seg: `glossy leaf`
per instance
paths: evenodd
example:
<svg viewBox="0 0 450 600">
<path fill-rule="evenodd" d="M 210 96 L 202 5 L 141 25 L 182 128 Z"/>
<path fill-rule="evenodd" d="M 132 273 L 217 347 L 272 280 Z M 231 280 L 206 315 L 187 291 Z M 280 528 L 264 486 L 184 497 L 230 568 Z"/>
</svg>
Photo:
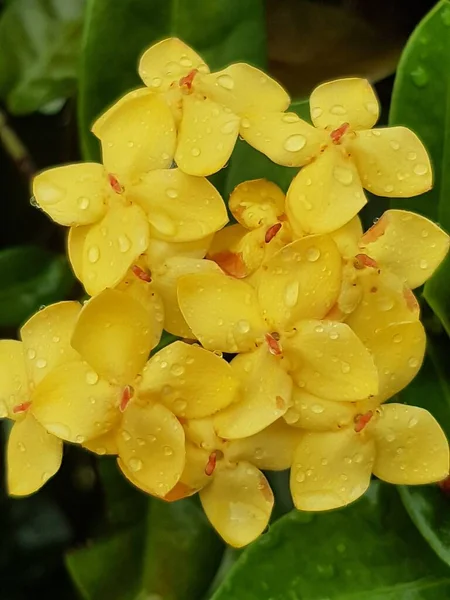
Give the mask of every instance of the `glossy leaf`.
<svg viewBox="0 0 450 600">
<path fill-rule="evenodd" d="M 450 173 L 448 169 L 448 163 L 450 159 L 450 129 L 448 125 L 450 121 L 450 0 L 440 0 L 417 27 L 406 46 L 400 61 L 395 82 L 389 120 L 391 125 L 404 125 L 412 129 L 420 138 L 430 154 L 434 171 L 434 188 L 425 194 L 411 199 L 394 201 L 395 207 L 416 211 L 440 223 L 443 228 L 450 232 Z M 425 286 L 425 297 L 450 334 L 450 292 L 448 286 L 448 279 L 450 275 L 450 261 L 448 257 L 437 273 Z"/>
<path fill-rule="evenodd" d="M 82 57 L 79 105 L 81 134 L 85 158 L 98 158 L 98 144 L 89 131 L 94 119 L 109 105 L 130 89 L 143 85 L 137 74 L 137 63 L 140 56 L 149 46 L 165 37 L 178 36 L 197 51 L 213 70 L 236 61 L 247 61 L 258 66 L 264 66 L 264 37 L 263 4 L 261 0 L 217 0 L 213 3 L 196 0 L 189 2 L 168 1 L 163 3 L 158 0 L 123 0 L 117 3 L 106 0 L 90 0 L 86 22 L 84 51 Z"/>
<path fill-rule="evenodd" d="M 235 597 L 241 600 L 297 599 L 308 600 L 346 600 L 351 598 L 369 600 L 398 600 L 402 598 L 413 600 L 435 600 L 446 597 L 450 592 L 450 575 L 447 569 L 421 539 L 401 505 L 396 490 L 375 482 L 364 498 L 352 506 L 342 510 L 319 514 L 308 520 L 301 512 L 293 511 L 276 522 L 269 531 L 243 552 L 227 578 L 213 596 L 212 600 L 228 600 Z"/>
<path fill-rule="evenodd" d="M 61 2 L 60 0 L 16 0 L 9 4 L 2 15 L 0 22 L 0 97 L 5 99 L 9 110 L 16 114 L 26 114 L 40 109 L 52 102 L 61 98 L 66 98 L 75 91 L 85 0 L 73 0 Z"/>
<path fill-rule="evenodd" d="M 0 326 L 19 326 L 41 306 L 64 299 L 74 283 L 74 279 L 66 259 L 62 256 L 53 254 L 39 247 L 27 246 L 18 246 L 0 251 Z"/>
<path fill-rule="evenodd" d="M 450 344 L 443 336 L 436 341 L 429 335 L 426 359 L 420 373 L 402 393 L 400 398 L 408 403 L 425 408 L 431 412 L 438 420 L 446 434 L 450 439 L 450 382 L 447 375 L 448 371 L 445 360 L 450 350 Z M 401 487 L 399 491 L 404 504 L 409 514 L 421 533 L 442 560 L 450 566 L 450 496 L 436 485 L 423 486 Z"/>
</svg>

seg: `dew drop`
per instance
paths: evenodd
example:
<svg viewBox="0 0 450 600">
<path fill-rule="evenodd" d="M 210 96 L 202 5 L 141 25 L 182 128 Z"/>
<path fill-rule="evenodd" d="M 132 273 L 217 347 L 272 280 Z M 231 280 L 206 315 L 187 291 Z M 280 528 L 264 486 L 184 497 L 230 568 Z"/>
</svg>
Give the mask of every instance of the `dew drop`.
<svg viewBox="0 0 450 600">
<path fill-rule="evenodd" d="M 17 446 L 19 450 L 19 451 L 24 452 L 26 451 L 26 448 L 24 444 L 22 443 L 24 442 L 19 441 L 17 444 Z"/>
<path fill-rule="evenodd" d="M 229 121 L 222 125 L 222 126 L 220 130 L 222 134 L 230 134 L 236 131 L 236 125 L 235 121 Z"/>
<path fill-rule="evenodd" d="M 391 148 L 395 150 L 399 150 L 400 149 L 400 145 L 397 141 L 393 140 L 391 140 L 390 143 Z"/>
<path fill-rule="evenodd" d="M 411 161 L 415 160 L 417 158 L 417 154 L 416 153 L 411 151 L 407 153 L 407 159 Z"/>
<path fill-rule="evenodd" d="M 418 66 L 415 70 L 411 72 L 411 77 L 413 81 L 413 82 L 416 86 L 421 88 L 426 86 L 428 82 L 429 79 L 427 71 L 421 66 Z"/>
<path fill-rule="evenodd" d="M 226 74 L 221 74 L 217 79 L 217 83 L 223 88 L 228 90 L 232 90 L 234 87 L 234 81 L 230 75 Z"/>
<path fill-rule="evenodd" d="M 317 325 L 314 329 L 316 333 L 323 333 L 324 331 L 324 330 L 323 326 L 319 325 Z"/>
<path fill-rule="evenodd" d="M 413 168 L 415 174 L 419 176 L 424 175 L 428 172 L 428 166 L 424 164 L 420 163 L 416 165 L 415 164 L 414 170 Z"/>
<path fill-rule="evenodd" d="M 311 411 L 315 414 L 320 414 L 324 412 L 324 408 L 323 405 L 317 404 L 315 404 L 311 406 Z"/>
<path fill-rule="evenodd" d="M 298 471 L 296 475 L 296 481 L 300 483 L 304 482 L 306 478 L 305 473 L 302 471 Z"/>
<path fill-rule="evenodd" d="M 402 340 L 403 339 L 401 334 L 398 333 L 394 335 L 392 339 L 394 343 L 400 343 Z"/>
<path fill-rule="evenodd" d="M 86 383 L 88 383 L 90 385 L 95 385 L 98 381 L 99 379 L 98 374 L 93 371 L 88 371 L 86 374 Z"/>
<path fill-rule="evenodd" d="M 191 155 L 195 157 L 196 157 L 200 156 L 201 152 L 199 148 L 197 147 L 193 147 L 191 150 Z"/>
<path fill-rule="evenodd" d="M 342 373 L 346 374 L 350 372 L 351 369 L 349 363 L 342 361 L 341 365 L 341 369 Z"/>
<path fill-rule="evenodd" d="M 162 83 L 162 79 L 158 77 L 154 77 L 151 82 L 151 86 L 154 88 L 156 88 L 160 87 Z"/>
<path fill-rule="evenodd" d="M 250 324 L 248 321 L 244 320 L 241 320 L 237 322 L 237 329 L 242 333 L 248 333 L 250 330 Z"/>
<path fill-rule="evenodd" d="M 319 118 L 323 113 L 323 110 L 319 107 L 314 107 L 313 109 L 312 107 L 311 115 L 313 119 Z"/>
<path fill-rule="evenodd" d="M 171 374 L 175 376 L 181 376 L 185 372 L 185 368 L 182 365 L 178 364 L 174 363 L 176 364 L 173 364 L 170 370 Z"/>
<path fill-rule="evenodd" d="M 394 188 L 395 187 L 391 184 L 387 184 L 384 188 L 384 190 L 386 193 L 390 193 L 393 192 Z"/>
<path fill-rule="evenodd" d="M 353 182 L 353 174 L 350 169 L 343 167 L 336 166 L 333 171 L 334 178 L 340 183 L 347 186 Z"/>
<path fill-rule="evenodd" d="M 166 191 L 166 194 L 168 197 L 173 199 L 178 197 L 178 191 L 172 188 L 168 188 Z"/>
<path fill-rule="evenodd" d="M 412 368 L 416 368 L 419 364 L 419 363 L 418 359 L 414 357 L 410 357 L 408 361 L 408 365 Z"/>
<path fill-rule="evenodd" d="M 299 293 L 299 284 L 296 280 L 287 285 L 285 289 L 284 299 L 285 305 L 289 307 L 293 307 L 297 304 Z"/>
<path fill-rule="evenodd" d="M 241 121 L 241 126 L 246 129 L 250 127 L 251 125 L 250 120 L 247 118 L 243 118 Z"/>
<path fill-rule="evenodd" d="M 313 262 L 317 261 L 320 257 L 321 254 L 319 249 L 316 247 L 310 247 L 306 252 L 306 257 L 308 261 Z"/>
<path fill-rule="evenodd" d="M 143 464 L 141 460 L 137 458 L 131 458 L 129 462 L 129 466 L 132 472 L 137 472 L 141 470 L 143 466 Z"/>
<path fill-rule="evenodd" d="M 282 116 L 282 121 L 288 123 L 292 123 L 297 122 L 300 120 L 298 116 L 294 113 L 287 113 Z"/>
<path fill-rule="evenodd" d="M 106 448 L 100 446 L 95 449 L 95 452 L 99 455 L 105 455 L 106 453 Z"/>
<path fill-rule="evenodd" d="M 423 269 L 427 269 L 428 267 L 428 262 L 424 259 L 422 259 L 419 264 L 420 268 Z"/>
<path fill-rule="evenodd" d="M 363 462 L 364 457 L 362 453 L 358 453 L 354 455 L 353 460 L 355 463 L 359 464 Z"/>
<path fill-rule="evenodd" d="M 82 210 L 86 210 L 89 206 L 90 202 L 89 198 L 85 197 L 79 197 L 77 201 L 78 207 Z"/>
<path fill-rule="evenodd" d="M 58 336 L 54 336 L 53 335 L 52 340 L 55 343 L 59 343 L 60 341 L 60 337 Z"/>
<path fill-rule="evenodd" d="M 365 104 L 365 107 L 368 112 L 373 115 L 378 115 L 378 107 L 377 103 L 373 102 L 369 102 Z"/>
<path fill-rule="evenodd" d="M 33 360 L 36 356 L 36 352 L 35 350 L 30 348 L 27 352 L 27 357 L 31 360 Z"/>
<path fill-rule="evenodd" d="M 100 252 L 98 246 L 91 246 L 88 251 L 88 259 L 90 263 L 95 263 L 99 260 L 100 256 Z"/>
<path fill-rule="evenodd" d="M 331 114 L 338 115 L 344 115 L 348 112 L 347 111 L 344 106 L 340 105 L 335 105 L 331 107 L 330 112 Z"/>
<path fill-rule="evenodd" d="M 330 339 L 335 340 L 339 338 L 339 333 L 337 331 L 332 330 L 329 334 Z"/>
<path fill-rule="evenodd" d="M 47 365 L 47 361 L 44 359 L 38 359 L 36 362 L 36 366 L 41 369 L 46 367 Z"/>
<path fill-rule="evenodd" d="M 131 439 L 131 435 L 130 434 L 127 430 L 123 430 L 121 433 L 122 439 L 125 441 L 129 441 Z"/>
<path fill-rule="evenodd" d="M 172 456 L 174 452 L 172 448 L 169 446 L 164 446 L 163 451 L 165 456 Z"/>
<path fill-rule="evenodd" d="M 125 253 L 131 248 L 131 242 L 129 238 L 125 235 L 121 235 L 118 239 L 119 248 L 120 252 Z"/>
<path fill-rule="evenodd" d="M 302 149 L 306 144 L 306 139 L 303 135 L 295 134 L 290 136 L 285 140 L 284 145 L 284 149 L 290 152 L 296 152 Z"/>
</svg>

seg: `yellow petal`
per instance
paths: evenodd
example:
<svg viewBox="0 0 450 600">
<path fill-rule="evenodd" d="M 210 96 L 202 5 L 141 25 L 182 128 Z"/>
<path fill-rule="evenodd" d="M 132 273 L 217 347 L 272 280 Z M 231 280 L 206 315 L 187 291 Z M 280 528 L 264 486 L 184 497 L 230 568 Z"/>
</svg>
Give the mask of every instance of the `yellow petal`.
<svg viewBox="0 0 450 600">
<path fill-rule="evenodd" d="M 7 448 L 7 477 L 8 493 L 13 496 L 25 496 L 33 493 L 38 490 L 58 471 L 62 461 L 63 445 L 61 440 L 47 432 L 37 420 L 30 413 L 25 418 L 15 423 L 10 433 Z"/>
<path fill-rule="evenodd" d="M 124 413 L 121 427 L 121 431 L 117 437 L 117 442 L 119 453 L 119 465 L 126 477 L 143 490 L 160 497 L 165 496 L 177 483 L 183 471 L 185 462 L 185 438 L 183 428 L 177 419 L 167 408 L 160 404 L 150 404 L 146 406 L 142 406 L 132 401 Z"/>
<path fill-rule="evenodd" d="M 168 168 L 172 162 L 175 150 L 176 140 L 176 131 L 174 119 L 171 111 L 162 97 L 144 88 L 130 92 L 117 102 L 97 120 L 92 129 L 93 133 L 101 140 L 102 148 L 103 162 L 107 170 L 118 178 L 120 184 L 127 190 L 129 184 L 135 181 L 150 170 Z"/>
<path fill-rule="evenodd" d="M 267 156 L 277 164 L 292 167 L 299 167 L 309 163 L 319 155 L 322 147 L 328 143 L 329 139 L 325 132 L 317 129 L 299 118 L 295 113 L 273 112 L 247 114 L 242 120 L 240 134 L 252 146 Z"/>
<path fill-rule="evenodd" d="M 268 524 L 274 501 L 272 492 L 266 478 L 255 466 L 245 462 L 240 462 L 235 467 L 220 469 L 213 477 L 211 483 L 200 492 L 201 502 L 207 516 L 213 526 L 225 541 L 230 545 L 237 548 L 245 546 L 257 538 L 264 530 Z"/>
<path fill-rule="evenodd" d="M 132 383 L 134 378 L 144 366 L 150 353 L 153 336 L 149 326 L 150 318 L 144 306 L 129 294 L 115 290 L 107 289 L 97 296 L 91 299 L 83 308 L 79 316 L 72 338 L 72 345 L 89 364 L 106 380 L 124 385 Z"/>
<path fill-rule="evenodd" d="M 202 93 L 212 100 L 227 107 L 237 114 L 242 115 L 246 113 L 265 111 L 285 111 L 290 103 L 290 98 L 283 88 L 274 80 L 258 69 L 247 64 L 241 63 L 235 63 L 220 71 L 205 75 L 201 74 L 194 82 L 194 86 L 197 92 Z"/>
<path fill-rule="evenodd" d="M 207 475 L 206 471 L 210 458 L 210 452 L 187 441 L 185 447 L 186 457 L 183 471 L 179 481 L 169 493 L 164 496 L 164 500 L 171 502 L 190 496 L 191 496 L 204 487 L 210 482 L 210 475 Z"/>
<path fill-rule="evenodd" d="M 257 180 L 247 181 L 240 184 L 234 189 L 229 198 L 229 208 L 236 220 L 247 229 L 256 229 L 262 225 L 268 227 L 279 221 L 284 214 L 285 204 L 285 195 L 281 189 L 275 184 L 265 179 L 255 179 Z"/>
<path fill-rule="evenodd" d="M 165 329 L 172 334 L 189 339 L 194 339 L 195 337 L 185 320 L 180 310 L 177 295 L 177 285 L 180 277 L 188 274 L 205 273 L 221 273 L 220 269 L 214 262 L 207 260 L 192 258 L 187 258 L 180 256 L 175 256 L 167 259 L 152 270 L 153 285 L 162 299 L 164 305 L 165 315 Z"/>
<path fill-rule="evenodd" d="M 348 123 L 351 129 L 370 129 L 377 122 L 379 114 L 379 105 L 373 89 L 366 79 L 354 78 L 346 78 L 324 83 L 314 89 L 310 97 L 310 103 L 311 115 L 314 125 L 321 128 L 336 129 L 344 123 Z"/>
<path fill-rule="evenodd" d="M 140 60 L 139 67 L 139 75 L 147 86 L 155 91 L 160 92 L 167 91 L 174 82 L 178 85 L 181 78 L 187 76 L 194 68 L 203 73 L 208 73 L 209 69 L 200 56 L 191 48 L 182 42 L 180 39 L 172 37 L 164 40 L 152 46 L 145 51 Z"/>
<path fill-rule="evenodd" d="M 29 380 L 36 385 L 55 367 L 65 362 L 78 359 L 79 354 L 71 347 L 71 339 L 75 324 L 82 306 L 77 302 L 61 302 L 42 309 L 29 319 L 22 328 L 20 333 L 24 346 L 26 364 Z"/>
<path fill-rule="evenodd" d="M 350 139 L 347 147 L 353 158 L 358 169 L 363 186 L 374 194 L 387 197 L 409 197 L 418 195 L 430 189 L 432 185 L 432 173 L 430 161 L 425 148 L 417 136 L 410 130 L 404 127 L 393 127 L 357 132 L 355 137 Z"/>
<path fill-rule="evenodd" d="M 111 193 L 105 169 L 102 165 L 95 163 L 78 163 L 45 170 L 36 176 L 33 181 L 33 194 L 38 204 L 53 220 L 62 225 L 80 225 L 92 223 L 97 221 L 106 213 L 106 204 L 108 197 Z"/>
<path fill-rule="evenodd" d="M 113 287 L 121 281 L 132 264 L 147 248 L 149 233 L 149 225 L 143 210 L 138 206 L 126 206 L 117 204 L 109 208 L 107 215 L 100 222 L 89 227 L 84 240 L 83 251 L 82 282 L 87 292 L 91 295 L 96 295 L 107 287 Z"/>
<path fill-rule="evenodd" d="M 200 259 L 205 257 L 212 241 L 214 233 L 201 239 L 188 242 L 169 242 L 153 238 L 149 239 L 149 244 L 146 253 L 147 262 L 151 271 L 154 266 L 155 266 L 167 259 L 176 256 Z"/>
<path fill-rule="evenodd" d="M 360 252 L 359 243 L 363 234 L 363 231 L 360 217 L 356 216 L 338 230 L 329 233 L 335 242 L 342 256 L 347 259 L 353 258 L 357 254 Z"/>
<path fill-rule="evenodd" d="M 131 270 L 122 282 L 115 288 L 129 295 L 138 301 L 145 309 L 147 314 L 146 323 L 149 327 L 152 334 L 150 344 L 151 348 L 156 347 L 160 340 L 163 331 L 165 315 L 163 300 L 157 292 L 154 285 L 142 279 L 133 272 Z"/>
<path fill-rule="evenodd" d="M 331 145 L 314 162 L 304 167 L 293 180 L 288 190 L 286 200 L 286 211 L 291 225 L 298 236 L 304 233 L 328 233 L 341 227 L 357 215 L 367 201 L 362 188 L 360 179 L 354 163 L 341 149 Z"/>
<path fill-rule="evenodd" d="M 49 432 L 62 439 L 76 443 L 81 443 L 102 435 L 114 427 L 119 418 L 118 406 L 120 393 L 120 389 L 99 378 L 97 374 L 86 362 L 78 360 L 70 362 L 57 366 L 39 383 L 33 393 L 31 410 L 35 417 L 45 428 Z"/>
<path fill-rule="evenodd" d="M 373 227 L 367 231 L 361 240 L 361 248 L 382 266 L 399 276 L 412 289 L 420 286 L 430 277 L 445 257 L 449 249 L 450 239 L 448 235 L 434 223 L 425 217 L 408 211 L 394 210 L 387 210 Z"/>
<path fill-rule="evenodd" d="M 211 452 L 221 448 L 222 444 L 222 440 L 218 437 L 214 428 L 214 424 L 212 416 L 200 419 L 192 419 L 188 420 L 183 424 L 186 436 L 189 441 L 198 446 Z"/>
<path fill-rule="evenodd" d="M 378 272 L 374 269 L 366 269 L 359 274 L 358 281 L 362 291 L 362 300 L 351 314 L 347 317 L 346 322 L 356 333 L 365 344 L 377 331 L 396 323 L 415 321 L 419 319 L 419 305 L 411 291 L 404 286 L 400 279 L 387 271 Z"/>
<path fill-rule="evenodd" d="M 284 348 L 286 356 L 291 364 L 290 370 L 297 384 L 311 393 L 319 397 L 331 400 L 352 401 L 361 400 L 377 393 L 378 389 L 378 376 L 376 367 L 370 353 L 347 324 L 329 321 L 303 320 L 295 325 L 296 333 L 291 337 L 286 337 L 284 341 Z"/>
<path fill-rule="evenodd" d="M 294 385 L 292 397 L 293 405 L 284 416 L 285 421 L 290 425 L 295 427 L 312 431 L 331 431 L 338 430 L 347 425 L 351 424 L 356 413 L 355 406 L 353 403 L 322 399 Z"/>
<path fill-rule="evenodd" d="M 321 318 L 325 316 L 336 301 L 340 290 L 341 282 L 341 256 L 337 247 L 331 237 L 318 235 L 303 238 L 293 242 L 280 250 L 265 263 L 258 280 L 258 297 L 262 312 L 271 330 L 280 332 L 289 330 L 294 323 L 303 318 Z"/>
<path fill-rule="evenodd" d="M 429 412 L 421 408 L 399 404 L 389 404 L 382 406 L 379 410 L 381 415 L 374 422 L 370 429 L 376 444 L 376 458 L 373 471 L 376 476 L 385 481 L 399 485 L 424 484 L 435 482 L 445 479 L 449 474 L 449 449 L 446 437 L 439 424 Z"/>
<path fill-rule="evenodd" d="M 237 401 L 214 416 L 214 426 L 217 433 L 221 438 L 232 439 L 247 437 L 259 432 L 284 415 L 291 403 L 292 381 L 281 366 L 279 357 L 272 356 L 265 344 L 252 353 L 240 355 L 234 358 L 231 363 L 234 374 L 240 383 L 240 394 Z"/>
<path fill-rule="evenodd" d="M 224 203 L 219 193 L 209 181 L 202 177 L 195 177 L 184 173 L 179 169 L 168 169 L 151 172 L 143 176 L 140 183 L 133 188 L 133 197 L 145 210 L 151 225 L 153 234 L 160 239 L 172 242 L 185 242 L 202 239 L 223 227 L 229 221 Z"/>
<path fill-rule="evenodd" d="M 245 352 L 254 349 L 256 340 L 263 337 L 266 331 L 266 327 L 260 313 L 255 290 L 247 283 L 221 274 L 211 273 L 206 273 L 195 275 L 188 275 L 181 278 L 178 284 L 178 298 L 181 311 L 189 326 L 205 348 L 225 352 Z"/>
<path fill-rule="evenodd" d="M 226 107 L 199 95 L 188 95 L 183 97 L 183 116 L 179 127 L 177 149 L 175 155 L 175 160 L 180 169 L 191 175 L 202 176 L 210 175 L 220 170 L 228 161 L 234 148 L 238 136 L 240 119 Z"/>
<path fill-rule="evenodd" d="M 15 340 L 0 340 L 0 418 L 4 418 L 8 417 L 13 419 L 17 418 L 17 413 L 13 412 L 14 407 L 25 403 L 30 400 L 29 396 L 28 379 L 26 368 L 24 349 L 23 343 Z"/>
<path fill-rule="evenodd" d="M 74 226 L 69 229 L 67 240 L 67 253 L 73 271 L 78 280 L 82 281 L 83 277 L 83 252 L 85 240 L 91 226 Z"/>
<path fill-rule="evenodd" d="M 282 470 L 290 468 L 292 464 L 293 455 L 303 433 L 297 429 L 286 424 L 283 419 L 279 419 L 262 431 L 249 437 L 228 442 L 225 453 L 228 460 L 234 462 L 238 462 L 242 460 L 246 460 L 260 469 L 273 470 Z"/>
<path fill-rule="evenodd" d="M 297 509 L 305 511 L 323 511 L 342 507 L 356 500 L 366 491 L 370 483 L 372 468 L 375 457 L 375 446 L 372 440 L 354 432 L 351 428 L 336 432 L 316 432 L 306 433 L 302 438 L 296 450 L 294 457 L 294 462 L 291 472 L 290 486 L 294 503 Z"/>
<path fill-rule="evenodd" d="M 396 323 L 378 331 L 365 341 L 365 344 L 372 354 L 379 373 L 379 390 L 377 396 L 377 402 L 383 402 L 403 389 L 415 377 L 421 366 L 425 354 L 426 338 L 425 330 L 419 321 L 404 323 Z"/>
<path fill-rule="evenodd" d="M 149 360 L 143 372 L 141 381 L 139 385 L 140 395 L 150 395 L 153 399 L 158 400 L 176 415 L 190 419 L 196 419 L 208 416 L 226 407 L 235 400 L 238 385 L 238 381 L 234 375 L 230 366 L 227 362 L 218 356 L 196 345 L 192 345 L 177 341 L 161 350 Z"/>
<path fill-rule="evenodd" d="M 114 428 L 106 433 L 100 436 L 87 441 L 82 444 L 83 448 L 84 448 L 96 454 L 101 456 L 106 455 L 117 455 L 118 453 L 117 440 L 116 442 L 117 432 L 117 428 Z"/>
</svg>

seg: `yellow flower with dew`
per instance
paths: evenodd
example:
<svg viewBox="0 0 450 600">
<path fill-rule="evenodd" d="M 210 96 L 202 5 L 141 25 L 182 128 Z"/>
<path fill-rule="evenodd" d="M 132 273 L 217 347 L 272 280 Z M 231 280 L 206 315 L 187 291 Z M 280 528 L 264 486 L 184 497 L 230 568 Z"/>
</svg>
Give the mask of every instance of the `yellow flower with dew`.
<svg viewBox="0 0 450 600">
<path fill-rule="evenodd" d="M 248 544 L 258 537 L 267 526 L 273 506 L 274 498 L 268 482 L 261 470 L 283 470 L 289 468 L 292 463 L 294 451 L 303 433 L 285 424 L 282 420 L 278 420 L 258 434 L 238 440 L 228 441 L 218 437 L 214 429 L 212 419 L 187 420 L 184 426 L 186 434 L 186 463 L 179 482 L 165 499 L 169 501 L 174 501 L 199 492 L 200 499 L 207 516 L 214 527 L 227 543 L 235 547 L 241 547 Z"/>
<path fill-rule="evenodd" d="M 77 302 L 61 302 L 39 311 L 24 324 L 20 332 L 21 341 L 7 340 L 0 340 L 0 416 L 12 419 L 14 423 L 9 436 L 7 448 L 7 485 L 10 494 L 20 496 L 31 494 L 37 490 L 58 471 L 62 460 L 62 441 L 48 432 L 33 410 L 34 400 L 46 378 L 52 371 L 76 358 L 77 354 L 70 345 L 70 339 L 74 324 L 81 308 Z"/>
<path fill-rule="evenodd" d="M 285 216 L 285 195 L 277 185 L 264 179 L 259 179 L 239 184 L 233 191 L 229 199 L 229 209 L 237 221 L 237 224 L 226 227 L 215 234 L 208 251 L 207 257 L 214 261 L 228 274 L 237 278 L 244 278 L 250 275 L 260 267 L 262 263 L 283 246 L 292 241 L 292 236 L 290 228 Z"/>
<path fill-rule="evenodd" d="M 282 165 L 303 167 L 293 180 L 287 194 L 287 213 L 295 233 L 327 233 L 337 229 L 352 219 L 367 204 L 363 188 L 377 195 L 389 197 L 411 197 L 429 190 L 432 184 L 432 172 L 427 152 L 415 134 L 405 127 L 372 128 L 378 120 L 379 106 L 373 89 L 365 79 L 349 78 L 329 82 L 318 86 L 310 96 L 311 125 L 293 113 L 277 112 L 261 115 L 249 115 L 241 134 L 248 143 L 267 155 L 275 162 Z"/>
<path fill-rule="evenodd" d="M 181 310 L 190 328 L 205 348 L 214 351 L 240 353 L 230 362 L 241 382 L 241 399 L 215 416 L 214 423 L 219 436 L 226 438 L 239 438 L 256 433 L 283 415 L 290 405 L 293 381 L 312 392 L 333 399 L 337 393 L 348 401 L 362 400 L 378 393 L 378 372 L 369 352 L 347 324 L 323 320 L 337 299 L 341 284 L 341 255 L 330 236 L 307 236 L 287 245 L 272 256 L 263 266 L 253 284 L 221 274 L 207 273 L 183 276 L 178 282 L 178 297 Z"/>
<path fill-rule="evenodd" d="M 119 283 L 133 264 L 147 249 L 151 239 L 177 243 L 190 243 L 207 237 L 224 226 L 228 220 L 224 203 L 216 189 L 205 178 L 188 175 L 176 168 L 171 168 L 176 140 L 175 126 L 171 112 L 162 99 L 148 90 L 144 89 L 130 93 L 102 115 L 94 125 L 93 131 L 102 141 L 103 165 L 96 163 L 79 163 L 46 170 L 35 177 L 33 184 L 33 193 L 39 206 L 57 222 L 70 227 L 68 246 L 69 257 L 87 292 L 94 295 Z"/>
<path fill-rule="evenodd" d="M 431 414 L 422 408 L 393 403 L 374 408 L 363 403 L 358 403 L 352 407 L 353 419 L 343 418 L 342 412 L 338 415 L 339 409 L 328 408 L 327 418 L 322 420 L 322 427 L 313 428 L 310 423 L 294 454 L 290 486 L 295 506 L 300 510 L 311 511 L 327 510 L 344 506 L 360 497 L 369 486 L 372 473 L 382 480 L 399 485 L 414 485 L 431 483 L 445 479 L 449 472 L 449 447 L 444 432 Z M 312 400 L 299 390 L 297 401 L 299 407 Z M 313 406 L 323 406 L 315 400 Z M 305 424 L 304 419 L 300 417 L 301 424 Z"/>
<path fill-rule="evenodd" d="M 290 98 L 280 85 L 260 70 L 245 63 L 233 64 L 218 72 L 210 73 L 209 68 L 198 54 L 177 38 L 168 38 L 149 48 L 142 56 L 139 66 L 139 74 L 146 85 L 164 99 L 171 108 L 178 124 L 178 136 L 175 161 L 184 172 L 193 175 L 209 175 L 218 171 L 228 162 L 239 134 L 243 135 L 247 113 L 264 114 L 268 112 L 285 110 L 290 105 Z"/>
</svg>

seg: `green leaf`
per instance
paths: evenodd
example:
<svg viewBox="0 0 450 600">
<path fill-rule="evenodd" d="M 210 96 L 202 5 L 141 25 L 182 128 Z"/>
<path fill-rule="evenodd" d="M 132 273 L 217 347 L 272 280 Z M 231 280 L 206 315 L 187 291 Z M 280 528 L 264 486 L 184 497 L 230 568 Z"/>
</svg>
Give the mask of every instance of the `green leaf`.
<svg viewBox="0 0 450 600">
<path fill-rule="evenodd" d="M 41 306 L 61 300 L 67 295 L 74 283 L 74 279 L 67 261 L 64 256 L 54 254 L 38 247 L 28 246 L 18 246 L 0 251 L 0 326 L 19 326 Z"/>
<path fill-rule="evenodd" d="M 182 2 L 175 0 L 122 0 L 116 3 L 109 0 L 89 0 L 84 39 L 84 50 L 82 55 L 79 106 L 81 137 L 85 159 L 97 159 L 99 155 L 98 145 L 90 129 L 95 118 L 109 105 L 129 90 L 142 84 L 137 73 L 138 58 L 146 48 L 165 37 L 178 36 L 200 53 L 213 70 L 235 61 L 246 61 L 262 67 L 265 62 L 265 30 L 263 0 L 216 0 L 212 2 L 201 0 Z"/>
<path fill-rule="evenodd" d="M 446 361 L 450 351 L 450 344 L 444 336 L 433 338 L 430 334 L 428 338 L 427 353 L 424 364 L 419 374 L 401 394 L 401 399 L 412 405 L 420 406 L 430 411 L 440 423 L 446 434 L 450 439 L 450 382 L 448 378 Z M 442 560 L 450 566 L 450 500 L 437 485 L 399 487 L 402 500 L 409 514 L 421 533 Z"/>
<path fill-rule="evenodd" d="M 100 473 L 104 488 L 108 530 L 114 529 L 114 533 L 93 542 L 89 546 L 70 553 L 66 558 L 67 565 L 75 584 L 86 600 L 157 600 L 192 600 L 201 597 L 211 585 L 222 558 L 224 545 L 210 526 L 196 498 L 190 498 L 173 503 L 168 503 L 149 497 L 129 484 L 118 470 L 115 459 L 101 458 L 99 462 Z"/>
<path fill-rule="evenodd" d="M 0 21 L 0 97 L 5 100 L 11 113 L 24 114 L 38 110 L 56 99 L 66 98 L 75 91 L 77 76 L 77 65 L 81 40 L 82 23 L 84 10 L 84 0 L 15 0 L 5 8 Z"/>
<path fill-rule="evenodd" d="M 213 600 L 292 600 L 436 600 L 448 597 L 450 593 L 450 572 L 426 545 L 405 512 L 395 489 L 375 481 L 364 497 L 352 506 L 339 510 L 315 515 L 307 521 L 303 513 L 293 511 L 276 522 L 268 532 L 243 552 L 227 579 L 213 596 Z"/>
<path fill-rule="evenodd" d="M 434 188 L 424 195 L 406 200 L 394 201 L 393 206 L 415 211 L 441 223 L 444 228 L 450 231 L 450 173 L 448 166 L 450 159 L 450 0 L 441 0 L 422 21 L 415 30 L 407 44 L 400 61 L 394 87 L 390 116 L 390 125 L 405 125 L 417 133 L 429 151 L 434 169 Z M 426 285 L 424 294 L 430 305 L 439 317 L 450 335 L 450 293 L 447 280 L 450 276 L 450 259 L 448 259 L 439 271 Z"/>
<path fill-rule="evenodd" d="M 257 151 L 243 140 L 239 140 L 233 152 L 227 172 L 227 176 L 224 188 L 224 196 L 226 199 L 236 186 L 243 181 L 264 178 L 274 182 L 286 191 L 293 178 L 299 170 L 295 168 L 281 166 L 276 164 L 263 154 Z M 309 107 L 309 100 L 294 101 L 290 106 L 290 110 L 296 113 L 303 119 L 310 122 Z"/>
</svg>

